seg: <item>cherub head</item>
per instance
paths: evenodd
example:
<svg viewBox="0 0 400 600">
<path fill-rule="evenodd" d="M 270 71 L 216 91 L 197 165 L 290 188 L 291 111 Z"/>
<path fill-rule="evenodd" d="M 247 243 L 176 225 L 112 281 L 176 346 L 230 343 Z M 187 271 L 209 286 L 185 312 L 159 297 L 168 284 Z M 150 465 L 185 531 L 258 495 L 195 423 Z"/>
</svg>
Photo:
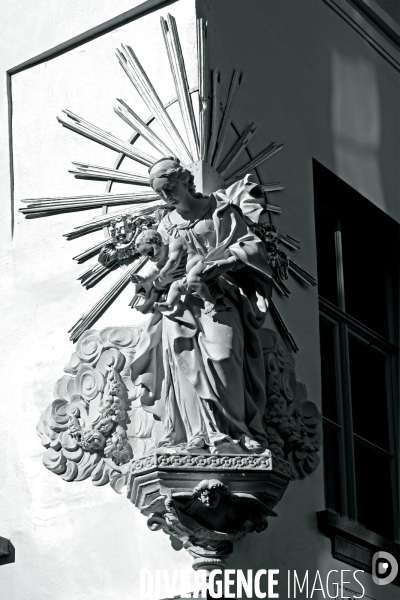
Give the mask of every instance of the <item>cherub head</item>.
<svg viewBox="0 0 400 600">
<path fill-rule="evenodd" d="M 128 214 L 117 217 L 111 221 L 109 231 L 115 247 L 124 247 L 131 242 L 133 238 L 135 233 L 135 229 L 133 221 L 131 215 Z"/>
<path fill-rule="evenodd" d="M 161 235 L 156 231 L 152 229 L 145 229 L 138 235 L 135 241 L 135 248 L 141 255 L 149 257 L 151 261 L 156 262 L 162 258 L 164 254 L 169 249 L 163 243 Z"/>
<path fill-rule="evenodd" d="M 193 492 L 193 496 L 202 502 L 206 507 L 213 509 L 217 508 L 220 504 L 221 496 L 225 496 L 229 494 L 228 489 L 221 481 L 212 479 L 210 480 L 203 480 L 195 487 Z"/>
</svg>

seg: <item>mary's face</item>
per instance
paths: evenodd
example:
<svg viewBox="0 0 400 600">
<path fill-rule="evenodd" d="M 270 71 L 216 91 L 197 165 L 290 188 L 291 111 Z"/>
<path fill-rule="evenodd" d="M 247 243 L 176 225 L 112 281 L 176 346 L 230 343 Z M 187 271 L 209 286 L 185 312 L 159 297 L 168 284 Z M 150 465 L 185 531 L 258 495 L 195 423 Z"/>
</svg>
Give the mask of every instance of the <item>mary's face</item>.
<svg viewBox="0 0 400 600">
<path fill-rule="evenodd" d="M 153 181 L 152 186 L 155 192 L 159 194 L 164 201 L 171 206 L 175 207 L 180 205 L 190 194 L 187 189 L 186 183 L 182 181 L 172 179 L 170 180 L 166 178 L 155 178 Z"/>
</svg>

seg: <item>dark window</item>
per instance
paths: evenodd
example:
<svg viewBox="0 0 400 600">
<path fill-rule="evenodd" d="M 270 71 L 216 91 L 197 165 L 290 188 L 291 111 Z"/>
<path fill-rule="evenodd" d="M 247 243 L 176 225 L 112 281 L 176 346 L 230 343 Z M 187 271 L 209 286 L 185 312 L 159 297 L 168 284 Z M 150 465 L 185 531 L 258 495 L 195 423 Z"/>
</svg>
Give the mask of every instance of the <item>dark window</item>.
<svg viewBox="0 0 400 600">
<path fill-rule="evenodd" d="M 396 478 L 397 468 L 397 414 L 398 333 L 399 226 L 380 210 L 320 164 L 314 161 L 314 192 L 319 291 L 320 297 L 320 332 L 326 504 L 327 508 L 357 521 L 368 529 L 393 540 L 398 533 L 398 507 Z"/>
</svg>

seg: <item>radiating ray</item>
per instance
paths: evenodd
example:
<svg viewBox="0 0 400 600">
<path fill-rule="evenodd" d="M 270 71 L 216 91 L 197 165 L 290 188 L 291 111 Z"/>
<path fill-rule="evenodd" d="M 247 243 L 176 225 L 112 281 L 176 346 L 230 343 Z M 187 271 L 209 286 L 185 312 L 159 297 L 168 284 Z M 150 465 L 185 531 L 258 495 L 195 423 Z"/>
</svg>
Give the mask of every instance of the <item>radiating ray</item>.
<svg viewBox="0 0 400 600">
<path fill-rule="evenodd" d="M 290 295 L 290 291 L 284 283 L 279 279 L 277 278 L 272 269 L 272 280 L 275 287 L 282 296 L 289 297 Z"/>
<path fill-rule="evenodd" d="M 271 212 L 278 214 L 280 214 L 282 213 L 282 209 L 280 206 L 267 203 L 265 207 L 265 210 Z"/>
<path fill-rule="evenodd" d="M 170 155 L 174 153 L 139 117 L 122 99 L 116 99 L 121 105 L 114 108 L 115 113 L 137 132 L 162 155 Z"/>
<path fill-rule="evenodd" d="M 193 161 L 197 161 L 200 157 L 199 150 L 199 141 L 197 129 L 187 78 L 186 70 L 175 19 L 168 13 L 166 22 L 161 16 L 160 20 L 169 62 L 179 103 L 181 113 Z"/>
<path fill-rule="evenodd" d="M 209 87 L 206 52 L 207 25 L 203 18 L 197 20 L 198 89 L 199 94 L 199 124 L 197 128 L 190 92 L 197 89 L 189 90 L 185 65 L 175 19 L 169 14 L 166 21 L 161 17 L 161 25 L 177 96 L 164 106 L 131 47 L 122 45 L 122 50 L 116 50 L 119 63 L 153 116 L 145 122 L 122 100 L 118 100 L 115 113 L 138 133 L 125 142 L 67 110 L 63 111 L 69 119 L 57 118 L 63 126 L 119 153 L 118 167 L 126 156 L 148 167 L 156 161 L 154 157 L 132 146 L 140 136 L 155 148 L 160 155 L 174 154 L 185 165 L 200 159 L 209 163 L 225 178 L 249 144 L 257 130 L 253 122 L 248 125 L 228 153 L 223 154 L 229 128 L 233 125 L 232 120 L 243 74 L 239 68 L 234 71 L 224 112 L 221 111 L 221 73 L 215 68 L 212 74 L 212 103 L 209 99 Z M 142 205 L 138 207 L 121 208 L 111 213 L 99 215 L 75 228 L 64 236 L 69 240 L 103 229 L 106 236 L 111 221 L 121 215 L 130 214 L 134 219 L 153 215 L 157 209 L 166 208 L 160 197 L 150 189 L 129 194 L 110 194 L 28 199 L 22 201 L 29 204 L 20 210 L 28 219 L 107 206 Z M 72 342 L 76 342 L 82 333 L 93 325 L 129 283 L 131 276 L 140 271 L 148 259 L 141 256 L 70 330 Z M 114 181 L 149 187 L 148 178 L 136 173 L 74 161 L 76 170 L 69 170 L 78 179 Z M 78 278 L 86 289 L 90 289 L 120 265 L 116 259 L 106 266 L 97 262 L 84 271 Z M 225 181 L 229 185 L 281 150 L 283 146 L 273 142 Z M 278 331 L 294 351 L 298 351 L 297 345 L 273 301 L 270 301 L 270 311 Z M 285 264 L 290 273 L 309 286 L 316 286 L 316 278 L 289 257 Z M 166 108 L 178 100 L 188 143 L 184 141 Z M 109 238 L 88 248 L 73 258 L 80 264 L 98 255 L 102 248 L 113 241 Z M 272 280 L 275 289 L 284 296 L 291 294 L 277 268 L 272 270 Z M 299 241 L 276 228 L 281 243 L 293 250 L 300 249 Z M 285 188 L 279 183 L 260 184 L 262 192 L 276 192 Z M 265 209 L 271 213 L 282 213 L 281 207 L 267 202 Z M 149 125 L 154 118 L 161 130 L 160 137 L 151 130 Z M 155 219 L 147 219 L 151 226 L 156 223 Z"/>
<path fill-rule="evenodd" d="M 211 165 L 214 153 L 217 140 L 221 117 L 220 108 L 220 98 L 221 74 L 216 67 L 213 71 L 212 82 L 212 111 L 211 130 L 210 141 L 208 146 L 207 155 L 207 162 Z"/>
<path fill-rule="evenodd" d="M 287 327 L 276 306 L 272 300 L 270 300 L 269 306 L 271 313 L 271 315 L 279 332 L 282 336 L 287 341 L 294 352 L 297 352 L 299 349 L 292 335 Z"/>
<path fill-rule="evenodd" d="M 78 170 L 69 170 L 77 179 L 92 180 L 110 180 L 117 182 L 140 185 L 149 187 L 148 177 L 134 173 L 106 167 L 73 161 L 72 164 L 76 166 Z"/>
<path fill-rule="evenodd" d="M 245 166 L 240 169 L 235 173 L 225 182 L 229 185 L 239 178 L 243 176 L 269 158 L 278 152 L 283 148 L 283 144 L 279 145 L 274 142 L 261 152 Z"/>
<path fill-rule="evenodd" d="M 157 159 L 135 148 L 128 143 L 121 140 L 110 133 L 103 130 L 85 120 L 68 110 L 62 110 L 72 121 L 66 121 L 60 117 L 56 119 L 65 127 L 78 133 L 83 136 L 109 148 L 117 152 L 121 152 L 130 158 L 146 166 L 151 166 Z"/>
<path fill-rule="evenodd" d="M 147 262 L 147 257 L 142 257 L 136 261 L 134 265 L 129 270 L 128 268 L 119 279 L 102 298 L 99 299 L 94 306 L 87 311 L 75 324 L 69 331 L 71 334 L 70 339 L 72 342 L 76 342 L 84 331 L 90 328 L 121 293 L 129 283 L 131 276 L 139 271 Z"/>
<path fill-rule="evenodd" d="M 263 192 L 270 192 L 283 190 L 285 188 L 281 184 L 276 182 L 277 183 L 273 183 L 261 184 L 260 187 Z"/>
<path fill-rule="evenodd" d="M 105 245 L 110 243 L 112 241 L 111 238 L 109 238 L 105 240 L 93 246 L 92 246 L 83 252 L 72 258 L 77 261 L 78 264 L 81 264 L 85 262 L 91 258 L 97 255 Z"/>
<path fill-rule="evenodd" d="M 206 49 L 207 29 L 207 24 L 202 17 L 201 19 L 197 19 L 197 46 L 198 68 L 199 105 L 199 142 L 200 146 L 199 151 L 201 160 L 205 161 L 207 153 L 209 123 L 208 125 L 209 115 L 209 104 L 207 84 L 208 84 L 207 57 Z"/>
<path fill-rule="evenodd" d="M 230 87 L 226 106 L 220 129 L 218 135 L 215 154 L 211 164 L 218 170 L 217 166 L 221 160 L 223 148 L 225 143 L 227 133 L 231 124 L 243 74 L 243 71 L 239 69 L 235 69 Z"/>
<path fill-rule="evenodd" d="M 122 45 L 122 51 L 116 50 L 117 57 L 122 68 L 157 121 L 166 135 L 170 138 L 175 154 L 185 164 L 192 162 L 192 158 L 175 125 L 163 105 L 160 99 L 131 47 Z"/>
<path fill-rule="evenodd" d="M 252 122 L 248 127 L 246 127 L 243 133 L 217 169 L 221 176 L 224 177 L 226 173 L 234 164 L 241 155 L 253 137 L 257 129 Z"/>
<path fill-rule="evenodd" d="M 118 260 L 115 260 L 107 266 L 103 266 L 103 265 L 97 262 L 86 271 L 79 276 L 78 278 L 83 286 L 87 289 L 89 289 L 93 287 L 105 277 L 118 267 Z"/>
<path fill-rule="evenodd" d="M 26 207 L 18 210 L 29 218 L 40 217 L 69 212 L 87 210 L 104 206 L 117 206 L 125 204 L 141 204 L 151 202 L 160 198 L 157 194 L 145 191 L 128 194 L 110 194 L 94 196 L 63 197 L 51 198 L 45 198 L 29 200 L 23 200 L 23 202 L 32 202 Z"/>
<path fill-rule="evenodd" d="M 304 281 L 307 285 L 312 286 L 316 286 L 317 282 L 316 278 L 310 273 L 295 262 L 293 259 L 289 258 L 289 270 L 295 275 Z"/>
<path fill-rule="evenodd" d="M 72 240 L 87 234 L 103 229 L 103 227 L 107 227 L 112 220 L 120 215 L 128 214 L 134 217 L 150 215 L 158 208 L 165 208 L 165 203 L 137 209 L 124 209 L 96 217 L 91 220 L 86 222 L 81 225 L 76 227 L 73 231 L 69 232 L 63 235 L 69 240 Z"/>
<path fill-rule="evenodd" d="M 277 228 L 277 232 L 279 236 L 280 241 L 288 247 L 294 250 L 299 250 L 300 248 L 300 241 L 294 238 L 281 230 Z"/>
</svg>

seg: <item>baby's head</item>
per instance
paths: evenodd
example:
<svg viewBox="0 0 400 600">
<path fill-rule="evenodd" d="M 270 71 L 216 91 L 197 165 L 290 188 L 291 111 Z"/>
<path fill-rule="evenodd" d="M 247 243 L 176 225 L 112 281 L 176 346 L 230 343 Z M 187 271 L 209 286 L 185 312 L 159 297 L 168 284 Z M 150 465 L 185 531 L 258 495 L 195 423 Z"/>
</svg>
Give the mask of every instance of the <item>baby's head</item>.
<svg viewBox="0 0 400 600">
<path fill-rule="evenodd" d="M 141 255 L 149 257 L 151 261 L 156 262 L 160 259 L 167 250 L 167 245 L 164 249 L 164 246 L 161 235 L 156 231 L 152 229 L 145 229 L 136 237 L 135 242 L 135 247 L 137 251 Z"/>
</svg>

